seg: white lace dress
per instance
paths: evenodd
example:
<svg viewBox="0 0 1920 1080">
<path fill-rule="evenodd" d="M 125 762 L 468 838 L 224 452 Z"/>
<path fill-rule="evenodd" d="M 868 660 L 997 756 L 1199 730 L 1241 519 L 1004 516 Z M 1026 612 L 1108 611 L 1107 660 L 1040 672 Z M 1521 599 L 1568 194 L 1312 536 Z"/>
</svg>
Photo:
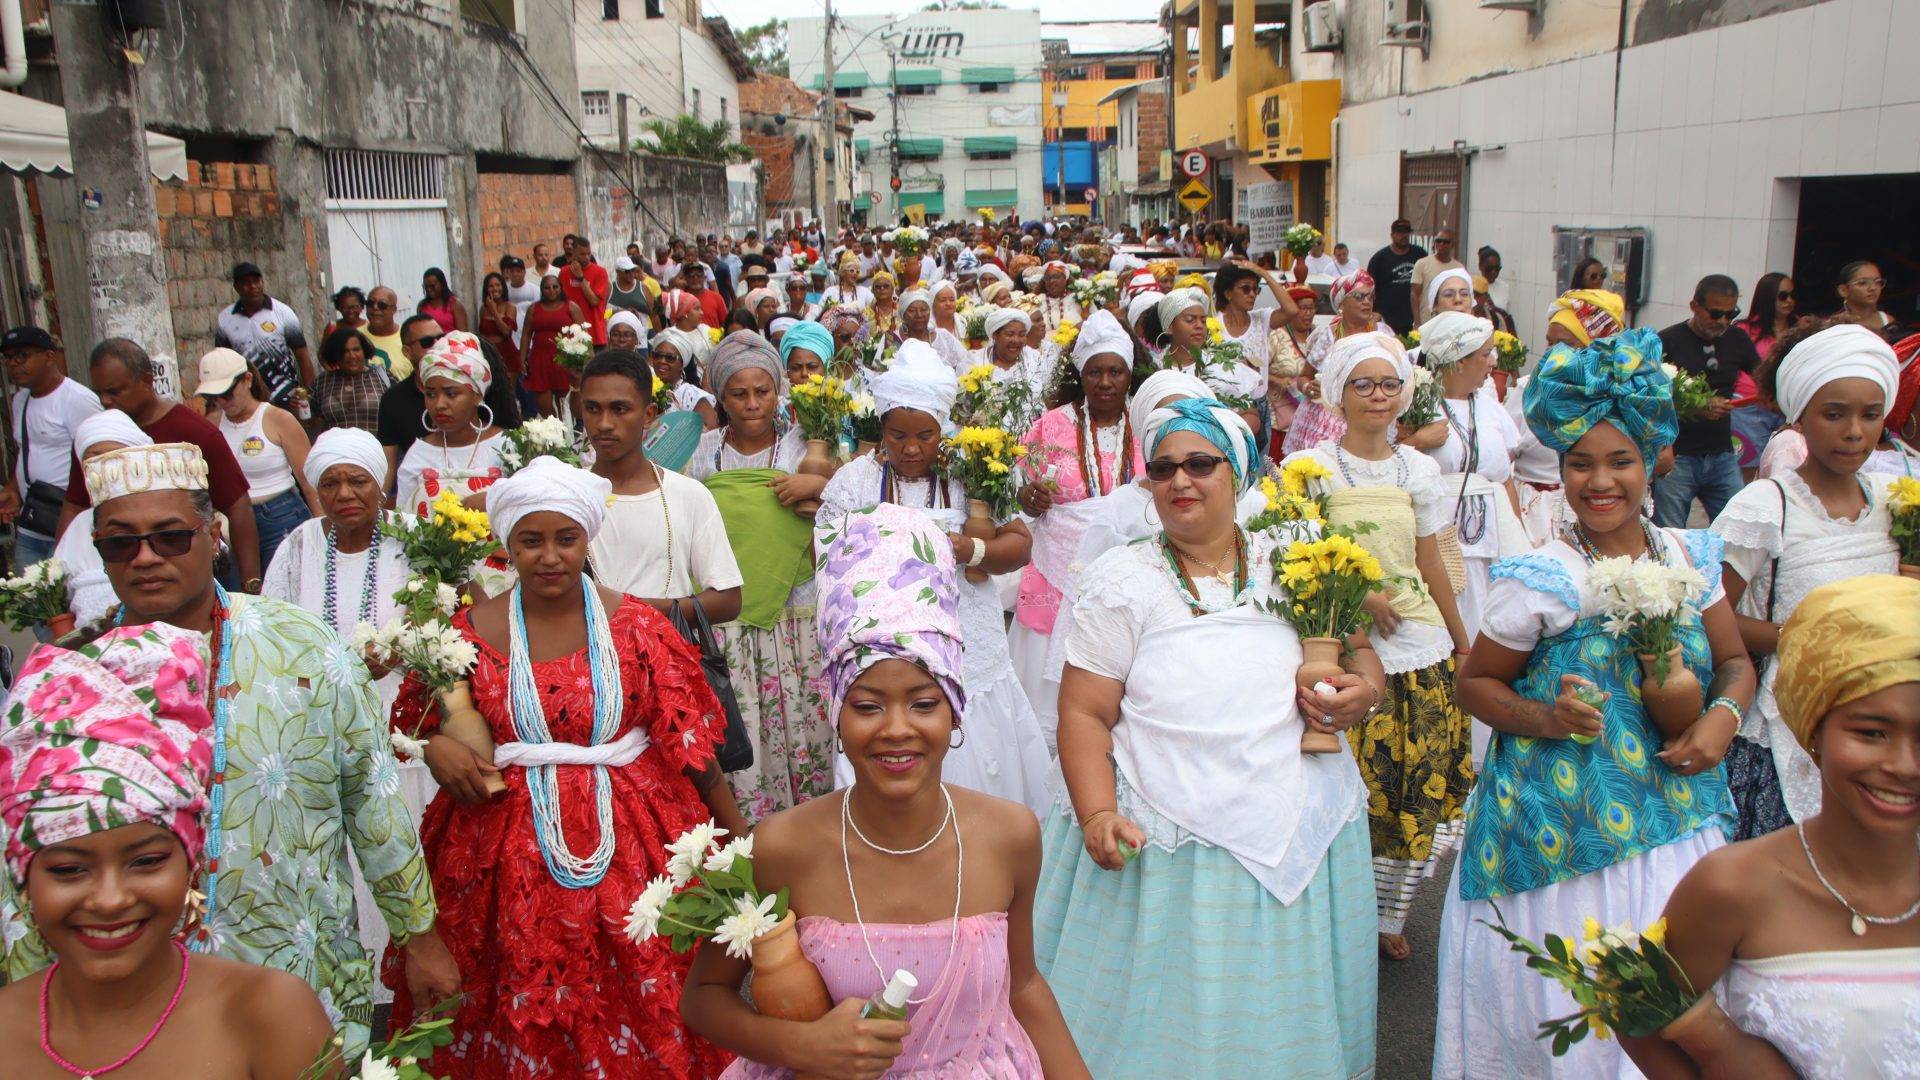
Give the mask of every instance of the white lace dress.
<svg viewBox="0 0 1920 1080">
<path fill-rule="evenodd" d="M 967 733 L 961 746 L 947 753 L 942 774 L 947 781 L 1026 804 L 1038 815 L 1044 814 L 1053 801 L 1048 778 L 1052 763 L 1034 711 L 1014 671 L 1003 616 L 1004 612 L 994 580 L 974 583 L 961 577 L 960 613 L 964 650 L 962 680 L 968 698 L 961 728 Z M 859 457 L 841 467 L 826 487 L 815 521 L 829 521 L 880 502 L 882 468 L 873 455 Z M 966 498 L 959 485 L 942 480 L 943 492 L 934 490 L 929 479 L 896 479 L 896 503 L 925 511 L 944 532 L 957 532 L 966 517 Z M 852 783 L 851 765 L 839 754 L 835 768 L 836 787 Z"/>
<path fill-rule="evenodd" d="M 1736 610 L 1741 615 L 1783 624 L 1809 592 L 1824 584 L 1866 574 L 1896 574 L 1899 554 L 1891 537 L 1887 493 L 1892 477 L 1860 472 L 1870 504 L 1852 520 L 1834 519 L 1794 470 L 1746 486 L 1729 501 L 1711 529 L 1725 540 L 1725 563 L 1749 583 Z M 1759 690 L 1740 727 L 1740 739 L 1766 749 L 1772 758 L 1775 784 L 1793 821 L 1804 820 L 1821 809 L 1821 780 L 1816 766 L 1782 719 L 1773 693 L 1778 664 L 1769 656 L 1762 666 Z M 1738 768 L 1738 750 L 1729 758 L 1730 778 L 1740 819 L 1740 839 L 1787 825 L 1762 812 L 1755 821 L 1754 806 L 1771 804 L 1764 771 Z"/>
<path fill-rule="evenodd" d="M 1815 952 L 1733 962 L 1715 991 L 1728 1015 L 1741 1030 L 1769 1041 L 1806 1080 L 1889 1080 L 1920 1077 L 1920 948 L 1903 948 Z"/>
</svg>

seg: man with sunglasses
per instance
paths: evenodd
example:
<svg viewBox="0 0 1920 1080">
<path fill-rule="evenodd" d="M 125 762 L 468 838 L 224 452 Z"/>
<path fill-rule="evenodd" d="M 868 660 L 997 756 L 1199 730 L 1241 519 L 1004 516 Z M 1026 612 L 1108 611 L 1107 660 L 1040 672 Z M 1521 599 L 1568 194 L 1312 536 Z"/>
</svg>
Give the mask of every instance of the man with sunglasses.
<svg viewBox="0 0 1920 1080">
<path fill-rule="evenodd" d="M 348 846 L 404 959 L 409 988 L 433 1002 L 459 991 L 458 967 L 435 931 L 436 903 L 412 815 L 396 788 L 386 720 L 363 662 L 319 616 L 286 601 L 225 591 L 215 582 L 216 523 L 208 486 L 209 464 L 195 444 L 165 442 L 108 451 L 87 460 L 83 478 L 94 506 L 93 539 L 126 624 L 165 623 L 209 636 L 216 747 L 223 748 L 210 797 L 205 872 L 194 888 L 205 897 L 205 922 L 186 944 L 193 950 L 289 971 L 307 980 L 330 1008 L 348 1060 L 357 1060 L 368 1040 L 374 958 L 362 951 Z M 7 937 L 7 968 L 15 976 L 31 970 L 44 945 Z"/>
<path fill-rule="evenodd" d="M 401 328 L 397 321 L 397 295 L 392 288 L 382 285 L 369 291 L 366 304 L 367 325 L 363 329 L 379 354 L 378 360 L 383 363 L 396 382 L 405 380 L 412 375 L 412 363 L 404 349 Z"/>
<path fill-rule="evenodd" d="M 1714 395 L 1699 418 L 1681 421 L 1674 445 L 1675 465 L 1671 472 L 1654 480 L 1655 523 L 1665 527 L 1686 528 L 1694 500 L 1702 504 L 1709 520 L 1717 518 L 1722 508 L 1743 485 L 1736 452 L 1733 447 L 1731 418 L 1735 382 L 1741 373 L 1754 374 L 1761 361 L 1746 333 L 1727 333 L 1740 313 L 1738 284 L 1730 277 L 1715 273 L 1702 278 L 1695 288 L 1688 319 L 1660 331 L 1665 361 L 1690 372 L 1704 375 Z"/>
<path fill-rule="evenodd" d="M 263 572 L 248 482 L 222 433 L 195 410 L 160 396 L 153 387 L 157 367 L 142 347 L 126 338 L 108 338 L 93 348 L 89 363 L 90 380 L 103 408 L 123 411 L 157 443 L 189 443 L 200 450 L 209 473 L 212 505 L 225 514 L 235 571 L 231 583 L 249 592 L 258 590 Z M 92 505 L 79 460 L 73 462 L 59 529 L 63 533 L 75 514 Z"/>
</svg>

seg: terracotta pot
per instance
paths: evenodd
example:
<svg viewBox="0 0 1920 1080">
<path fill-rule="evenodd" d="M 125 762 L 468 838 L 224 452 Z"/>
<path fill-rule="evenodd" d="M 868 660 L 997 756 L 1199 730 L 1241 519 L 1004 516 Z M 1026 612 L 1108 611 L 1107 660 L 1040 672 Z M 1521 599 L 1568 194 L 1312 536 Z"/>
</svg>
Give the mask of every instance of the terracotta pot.
<svg viewBox="0 0 1920 1080">
<path fill-rule="evenodd" d="M 1292 276 L 1296 284 L 1301 284 L 1306 281 L 1309 273 L 1307 263 L 1304 255 L 1295 257 L 1292 269 Z"/>
<path fill-rule="evenodd" d="M 490 764 L 494 761 L 495 744 L 488 725 L 473 703 L 470 686 L 467 680 L 462 679 L 437 695 L 443 716 L 439 732 L 464 743 Z M 497 774 L 487 777 L 486 786 L 490 794 L 499 794 L 507 790 L 503 778 Z"/>
<path fill-rule="evenodd" d="M 826 439 L 805 439 L 806 447 L 802 457 L 795 465 L 794 472 L 826 478 L 830 478 L 836 470 L 833 444 Z M 821 504 L 820 499 L 804 499 L 794 505 L 796 512 L 806 513 L 817 511 Z"/>
<path fill-rule="evenodd" d="M 1667 655 L 1668 670 L 1664 681 L 1656 680 L 1654 670 L 1656 657 L 1649 654 L 1637 654 L 1642 672 L 1641 696 L 1643 707 L 1656 726 L 1671 737 L 1691 725 L 1699 716 L 1703 706 L 1702 689 L 1698 679 L 1684 663 L 1681 647 L 1676 645 Z"/>
<path fill-rule="evenodd" d="M 856 454 L 862 456 L 878 453 L 879 443 L 875 441 L 863 440 L 857 440 L 856 447 Z"/>
<path fill-rule="evenodd" d="M 1900 563 L 1898 570 L 1900 576 L 1916 579 L 1920 579 L 1920 565 Z"/>
<path fill-rule="evenodd" d="M 1329 637 L 1311 637 L 1302 639 L 1303 659 L 1296 671 L 1295 681 L 1298 688 L 1309 689 L 1321 682 L 1330 680 L 1344 673 L 1340 660 L 1341 640 Z M 1301 740 L 1301 750 L 1303 754 L 1337 753 L 1344 746 L 1340 734 L 1319 731 L 1309 726 L 1304 730 Z"/>
<path fill-rule="evenodd" d="M 967 516 L 961 530 L 962 535 L 986 541 L 992 540 L 997 534 L 997 528 L 993 520 L 987 503 L 981 500 L 968 499 Z M 987 581 L 991 575 L 983 569 L 975 567 L 966 567 L 964 572 L 968 581 L 977 583 Z"/>
<path fill-rule="evenodd" d="M 763 1015 L 796 1022 L 809 1022 L 825 1016 L 833 1007 L 832 998 L 818 970 L 806 957 L 801 949 L 794 914 L 790 909 L 775 926 L 754 940 L 752 946 L 750 995 L 756 1011 Z M 808 1074 L 796 1074 L 796 1080 L 808 1080 Z"/>
<path fill-rule="evenodd" d="M 57 641 L 72 633 L 76 625 L 76 616 L 70 612 L 64 612 L 49 618 L 47 627 L 52 639 Z"/>
</svg>

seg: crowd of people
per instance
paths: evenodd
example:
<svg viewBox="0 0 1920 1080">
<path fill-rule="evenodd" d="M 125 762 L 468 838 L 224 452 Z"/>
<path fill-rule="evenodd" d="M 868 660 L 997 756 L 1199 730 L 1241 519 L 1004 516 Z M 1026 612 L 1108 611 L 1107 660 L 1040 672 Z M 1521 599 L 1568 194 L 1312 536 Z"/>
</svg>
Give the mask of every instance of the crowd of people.
<svg viewBox="0 0 1920 1080">
<path fill-rule="evenodd" d="M 1446 229 L 1424 251 L 1401 220 L 1363 268 L 1343 244 L 1254 259 L 1232 224 L 1124 229 L 983 220 L 629 245 L 607 271 L 585 237 L 504 256 L 466 300 L 433 268 L 410 316 L 387 285 L 341 288 L 313 364 L 299 318 L 244 261 L 188 405 L 163 398 L 142 342 L 99 341 L 82 386 L 45 330 L 6 333 L 17 463 L 0 498 L 21 565 L 59 559 L 75 629 L 42 628 L 1 715 L 0 1029 L 19 1075 L 383 1076 L 386 1033 L 449 1019 L 423 1068 L 450 1077 L 1367 1077 L 1375 1074 L 1381 964 L 1435 969 L 1434 1077 L 1920 1076 L 1920 568 L 1901 559 L 1915 464 L 1920 341 L 1882 311 L 1876 265 L 1845 267 L 1827 316 L 1802 315 L 1790 277 L 1766 274 L 1743 318 L 1739 283 L 1709 274 L 1676 326 L 1638 329 L 1600 262 L 1578 265 L 1524 363 L 1493 247 L 1467 269 Z M 1493 926 L 1527 937 L 1641 935 L 1662 945 L 1718 1023 L 1543 1041 L 1540 1026 L 1588 1005 L 1531 968 Z M 499 542 L 447 606 L 486 746 L 463 734 L 440 687 L 368 645 L 368 632 L 418 608 L 403 523 L 439 514 Z M 1315 587 L 1286 564 L 1321 540 L 1374 568 L 1356 627 L 1327 643 L 1286 618 Z M 699 874 L 737 877 L 750 858 L 738 926 L 690 949 L 661 903 Z M 791 934 L 825 986 L 814 1016 L 782 1015 L 751 941 Z M 1669 582 L 1670 653 L 1641 656 L 1609 592 L 1640 573 Z M 956 453 L 1018 443 L 998 507 L 956 465 Z M 823 441 L 799 413 L 826 386 L 866 404 Z M 1404 931 L 1417 894 L 1445 890 L 1439 948 L 1424 956 Z M 901 1021 L 865 1008 L 899 970 L 918 979 Z M 522 460 L 534 429 L 562 432 L 565 453 Z"/>
</svg>

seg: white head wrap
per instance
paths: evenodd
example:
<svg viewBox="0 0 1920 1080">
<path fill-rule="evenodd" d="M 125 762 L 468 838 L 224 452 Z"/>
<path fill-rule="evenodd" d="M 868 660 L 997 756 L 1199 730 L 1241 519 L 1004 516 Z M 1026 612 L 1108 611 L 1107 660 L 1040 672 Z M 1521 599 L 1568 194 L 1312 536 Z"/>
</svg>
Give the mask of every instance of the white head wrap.
<svg viewBox="0 0 1920 1080">
<path fill-rule="evenodd" d="M 895 408 L 908 408 L 927 413 L 946 427 L 959 390 L 958 378 L 951 366 L 941 359 L 931 346 L 916 339 L 906 339 L 895 354 L 887 370 L 869 377 L 868 385 L 874 399 L 876 414 L 883 417 Z"/>
<path fill-rule="evenodd" d="M 761 287 L 751 290 L 744 296 L 743 305 L 749 313 L 754 312 L 762 301 L 771 300 L 778 303 L 780 298 L 778 294 L 770 288 Z"/>
<path fill-rule="evenodd" d="M 1891 406 L 1898 390 L 1900 363 L 1892 348 L 1878 334 L 1858 324 L 1841 324 L 1819 331 L 1794 346 L 1780 362 L 1775 375 L 1777 400 L 1788 423 L 1798 421 L 1820 387 L 1842 378 L 1863 378 L 1877 383 L 1883 391 L 1883 406 Z"/>
<path fill-rule="evenodd" d="M 1444 283 L 1451 278 L 1463 281 L 1471 291 L 1472 285 L 1472 276 L 1462 267 L 1452 267 L 1443 271 L 1430 280 L 1426 288 L 1425 303 L 1426 310 L 1431 310 Z"/>
<path fill-rule="evenodd" d="M 770 337 L 777 334 L 783 334 L 801 321 L 789 316 L 780 316 L 772 320 L 767 329 L 767 335 Z"/>
<path fill-rule="evenodd" d="M 1212 399 L 1216 397 L 1215 392 L 1196 376 L 1185 370 L 1167 368 L 1155 372 L 1147 377 L 1136 391 L 1129 405 L 1129 417 L 1133 431 L 1137 433 L 1143 432 L 1150 415 L 1167 399 L 1175 396 Z"/>
<path fill-rule="evenodd" d="M 1133 359 L 1133 338 L 1112 314 L 1105 309 L 1098 309 L 1083 322 L 1070 355 L 1077 371 L 1083 371 L 1088 362 L 1097 355 L 1110 354 L 1119 356 L 1124 364 L 1130 367 Z"/>
<path fill-rule="evenodd" d="M 366 471 L 377 485 L 385 482 L 387 463 L 383 447 L 372 433 L 358 428 L 338 427 L 329 429 L 315 439 L 305 461 L 304 475 L 310 487 L 318 491 L 321 479 L 329 468 L 341 464 L 356 466 Z"/>
<path fill-rule="evenodd" d="M 996 264 L 986 263 L 981 266 L 979 273 L 982 279 L 990 278 L 1009 287 L 1012 285 L 1012 280 L 1006 271 Z"/>
<path fill-rule="evenodd" d="M 1158 318 L 1163 331 L 1167 329 L 1176 318 L 1190 308 L 1198 307 L 1204 314 L 1211 310 L 1206 294 L 1198 288 L 1190 287 L 1173 289 L 1157 303 Z"/>
<path fill-rule="evenodd" d="M 958 288 L 953 278 L 945 278 L 933 285 L 929 293 L 930 297 L 937 298 L 942 291 L 953 293 L 958 298 Z"/>
<path fill-rule="evenodd" d="M 1350 335 L 1337 341 L 1329 351 L 1320 366 L 1318 374 L 1321 390 L 1322 404 L 1337 415 L 1344 416 L 1341 402 L 1347 382 L 1358 365 L 1370 359 L 1383 359 L 1394 365 L 1396 377 L 1402 380 L 1403 386 L 1397 401 L 1396 417 L 1405 411 L 1412 399 L 1411 386 L 1413 367 L 1400 343 L 1388 333 L 1376 332 Z"/>
<path fill-rule="evenodd" d="M 134 494 L 172 490 L 199 492 L 209 490 L 209 470 L 199 446 L 189 443 L 168 443 L 124 448 L 99 455 L 83 463 L 83 477 L 89 497 L 97 508 L 112 499 Z"/>
<path fill-rule="evenodd" d="M 698 331 L 685 331 L 671 326 L 654 335 L 652 341 L 653 347 L 657 349 L 661 345 L 672 345 L 684 365 L 698 360 L 704 352 Z"/>
<path fill-rule="evenodd" d="M 1435 315 L 1419 328 L 1422 359 L 1431 367 L 1452 365 L 1484 348 L 1492 337 L 1495 328 L 1489 320 L 1458 311 L 1444 311 Z"/>
<path fill-rule="evenodd" d="M 1027 330 L 1031 329 L 1031 319 L 1026 312 L 1016 307 L 1005 306 L 996 308 L 987 315 L 985 321 L 985 328 L 989 338 L 995 336 L 999 330 L 1009 325 L 1017 323 Z"/>
<path fill-rule="evenodd" d="M 154 445 L 154 440 L 148 435 L 122 410 L 108 409 L 89 415 L 76 426 L 73 448 L 84 458 L 87 449 L 97 444 L 110 442 L 129 447 Z"/>
<path fill-rule="evenodd" d="M 932 298 L 930 292 L 923 288 L 915 288 L 904 294 L 900 299 L 900 309 L 903 313 L 907 308 L 916 303 L 925 303 L 931 310 L 932 304 Z"/>
<path fill-rule="evenodd" d="M 612 495 L 611 482 L 587 470 L 568 465 L 551 456 L 542 456 L 486 489 L 486 507 L 493 533 L 503 545 L 507 543 L 517 523 L 530 513 L 548 511 L 560 513 L 584 527 L 590 540 L 599 531 Z"/>
<path fill-rule="evenodd" d="M 643 351 L 648 348 L 649 338 L 649 329 L 645 322 L 631 310 L 621 309 L 607 320 L 607 327 L 610 331 L 614 326 L 626 326 L 633 330 L 638 340 L 638 348 Z"/>
<path fill-rule="evenodd" d="M 1127 321 L 1130 326 L 1137 327 L 1140 320 L 1146 312 L 1157 309 L 1159 302 L 1165 298 L 1164 294 L 1156 290 L 1149 290 L 1137 294 L 1129 301 L 1127 309 Z"/>
</svg>

